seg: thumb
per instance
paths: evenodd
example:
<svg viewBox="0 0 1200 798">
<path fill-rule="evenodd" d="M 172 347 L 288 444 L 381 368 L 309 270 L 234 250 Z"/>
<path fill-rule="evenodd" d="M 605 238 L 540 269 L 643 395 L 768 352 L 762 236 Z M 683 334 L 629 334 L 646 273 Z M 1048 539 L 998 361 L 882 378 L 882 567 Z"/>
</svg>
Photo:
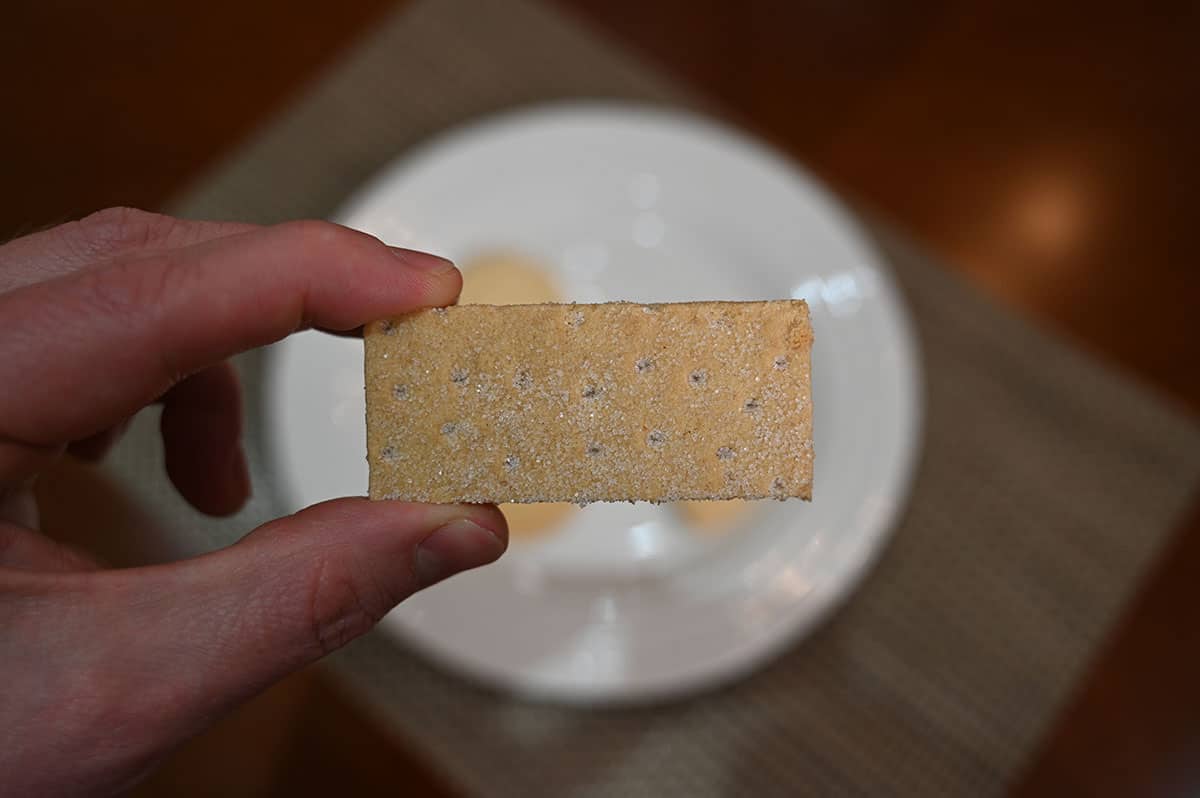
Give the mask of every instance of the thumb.
<svg viewBox="0 0 1200 798">
<path fill-rule="evenodd" d="M 144 708 L 150 713 L 174 715 L 178 722 L 201 720 L 256 693 L 284 675 L 323 656 L 370 629 L 383 615 L 411 594 L 455 573 L 495 561 L 507 546 L 507 525 L 495 506 L 429 505 L 341 498 L 264 525 L 233 546 L 210 555 L 166 566 L 121 572 L 129 575 L 127 589 L 136 594 L 132 615 L 145 648 L 143 666 L 159 680 L 170 673 L 169 706 Z"/>
</svg>

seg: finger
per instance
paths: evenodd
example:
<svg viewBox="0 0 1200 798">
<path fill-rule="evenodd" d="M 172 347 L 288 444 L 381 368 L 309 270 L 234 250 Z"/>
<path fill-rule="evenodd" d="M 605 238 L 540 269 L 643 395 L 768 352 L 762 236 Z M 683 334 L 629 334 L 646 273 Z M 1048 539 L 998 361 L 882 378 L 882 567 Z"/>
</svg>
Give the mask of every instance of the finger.
<svg viewBox="0 0 1200 798">
<path fill-rule="evenodd" d="M 350 329 L 344 330 L 331 329 L 320 327 L 316 327 L 322 332 L 340 337 L 353 338 L 362 338 L 365 328 L 361 325 Z M 391 246 L 390 248 L 401 257 L 415 257 L 417 258 L 428 257 L 428 253 L 424 253 L 419 251 L 399 247 Z M 457 303 L 457 293 L 453 302 Z"/>
<path fill-rule="evenodd" d="M 162 399 L 164 407 L 160 422 L 164 445 L 165 468 L 173 483 L 187 501 L 199 510 L 212 515 L 227 515 L 238 511 L 250 494 L 249 471 L 241 441 L 242 417 L 240 384 L 232 366 L 226 362 L 192 375 L 168 391 Z M 81 459 L 94 462 L 102 459 L 123 434 L 129 423 L 128 418 L 122 423 L 69 445 L 68 452 Z"/>
<path fill-rule="evenodd" d="M 140 662 L 123 664 L 121 672 L 147 676 L 171 674 L 171 707 L 150 707 L 148 713 L 176 712 L 182 718 L 208 717 L 255 693 L 282 676 L 326 654 L 364 632 L 407 596 L 455 573 L 496 560 L 507 545 L 507 526 L 495 506 L 425 505 L 346 499 L 321 504 L 259 528 L 238 544 L 214 554 L 176 564 L 103 574 L 117 589 L 108 599 L 127 616 L 124 625 L 136 625 L 137 641 L 127 646 L 140 657 Z"/>
<path fill-rule="evenodd" d="M 348 330 L 333 330 L 318 328 L 322 332 L 339 337 L 348 338 L 361 338 L 365 329 L 362 325 Z"/>
<path fill-rule="evenodd" d="M 160 422 L 167 473 L 178 490 L 196 509 L 211 515 L 227 515 L 239 510 L 251 493 L 249 473 L 242 445 L 242 417 L 240 384 L 232 366 L 227 361 L 194 374 L 169 390 L 163 399 L 164 407 Z"/>
<path fill-rule="evenodd" d="M 91 462 L 98 462 L 103 459 L 115 444 L 121 439 L 128 427 L 131 419 L 126 419 L 117 424 L 93 435 L 71 443 L 67 447 L 68 453 L 80 459 Z"/>
<path fill-rule="evenodd" d="M 177 248 L 256 229 L 254 225 L 231 222 L 188 221 L 129 208 L 109 208 L 80 219 L 14 240 L 0 247 L 0 293 L 100 265 L 117 257 L 137 252 L 148 254 Z"/>
<path fill-rule="evenodd" d="M 461 286 L 461 276 L 447 260 L 393 250 L 370 236 L 324 222 L 298 222 L 217 239 L 142 260 L 120 261 L 107 267 L 32 286 L 0 296 L 0 318 L 5 318 L 5 339 L 0 345 L 0 384 L 22 384 L 22 391 L 0 393 L 0 435 L 31 444 L 78 439 L 127 417 L 182 378 L 237 352 L 271 342 L 308 326 L 347 331 L 374 319 L 453 301 Z"/>
<path fill-rule="evenodd" d="M 17 524 L 0 521 L 0 568 L 5 568 L 41 572 L 57 572 L 90 571 L 98 567 L 96 562 L 81 551 L 69 546 L 58 543 L 33 530 Z"/>
<path fill-rule="evenodd" d="M 0 487 L 0 523 L 5 523 L 28 529 L 38 529 L 40 525 L 40 513 L 33 489 L 33 481 L 29 480 L 23 484 L 16 484 Z M 6 546 L 0 540 L 0 550 Z"/>
</svg>

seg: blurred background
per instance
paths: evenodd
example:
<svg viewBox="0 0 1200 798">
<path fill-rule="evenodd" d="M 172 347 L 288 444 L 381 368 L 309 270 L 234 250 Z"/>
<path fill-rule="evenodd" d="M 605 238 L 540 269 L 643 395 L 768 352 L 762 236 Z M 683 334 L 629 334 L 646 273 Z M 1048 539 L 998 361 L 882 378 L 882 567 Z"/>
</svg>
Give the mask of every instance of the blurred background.
<svg viewBox="0 0 1200 798">
<path fill-rule="evenodd" d="M 547 0 L 551 4 L 718 103 L 738 121 L 803 162 L 840 192 L 905 229 L 949 266 L 1017 313 L 1057 332 L 1194 415 L 1200 411 L 1200 281 L 1196 189 L 1200 169 L 1200 2 L 1158 3 L 1151 14 L 1123 4 L 924 0 L 779 3 L 768 0 Z M 8 0 L 0 29 L 4 122 L 0 127 L 0 239 L 116 205 L 159 208 L 305 91 L 305 87 L 403 2 L 377 0 L 166 3 L 145 0 Z M 1200 770 L 1177 763 L 1200 761 L 1200 636 L 1189 619 L 1200 604 L 1200 513 L 1194 510 L 1095 662 L 1022 783 L 1029 794 L 1049 793 L 1066 784 L 1118 794 L 1176 794 L 1187 785 L 1200 791 Z M 338 790 L 352 794 L 454 794 L 424 762 L 314 671 L 287 680 L 176 754 L 137 795 L 296 795 Z M 1118 782 L 1088 782 L 1097 757 L 1124 763 Z"/>
</svg>

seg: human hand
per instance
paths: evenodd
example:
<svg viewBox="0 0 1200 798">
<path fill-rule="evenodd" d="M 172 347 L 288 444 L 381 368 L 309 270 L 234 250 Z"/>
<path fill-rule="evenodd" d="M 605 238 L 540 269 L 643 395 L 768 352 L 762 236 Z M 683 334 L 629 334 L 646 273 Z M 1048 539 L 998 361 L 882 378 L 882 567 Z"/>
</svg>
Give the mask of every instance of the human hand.
<svg viewBox="0 0 1200 798">
<path fill-rule="evenodd" d="M 453 302 L 462 284 L 457 270 L 440 258 L 389 248 L 372 237 L 320 221 L 269 226 L 186 222 L 131 210 L 111 210 L 0 246 L 0 772 L 4 795 L 108 794 L 133 784 L 168 751 L 238 703 L 362 633 L 409 594 L 462 570 L 490 562 L 502 554 L 508 538 L 504 518 L 494 506 L 424 505 L 341 498 L 265 524 L 225 550 L 168 565 L 112 570 L 39 534 L 30 486 L 37 475 L 66 453 L 98 458 L 139 408 L 160 400 L 166 469 L 177 490 L 197 508 L 211 514 L 231 514 L 248 498 L 249 478 L 241 446 L 240 391 L 227 357 L 309 327 L 348 332 L 375 318 Z"/>
</svg>

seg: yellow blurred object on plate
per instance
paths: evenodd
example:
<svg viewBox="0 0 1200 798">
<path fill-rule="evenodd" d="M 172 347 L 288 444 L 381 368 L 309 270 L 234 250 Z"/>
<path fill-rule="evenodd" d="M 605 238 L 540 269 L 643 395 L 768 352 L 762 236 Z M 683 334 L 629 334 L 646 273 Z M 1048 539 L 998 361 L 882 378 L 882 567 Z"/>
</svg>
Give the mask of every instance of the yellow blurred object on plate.
<svg viewBox="0 0 1200 798">
<path fill-rule="evenodd" d="M 497 250 L 471 258 L 461 266 L 464 283 L 458 304 L 490 304 L 494 305 L 533 304 L 561 301 L 561 295 L 547 270 L 534 260 L 514 252 Z"/>
<path fill-rule="evenodd" d="M 675 503 L 674 507 L 686 523 L 689 529 L 703 535 L 724 535 L 735 529 L 752 511 L 751 504 L 743 499 L 720 501 L 687 501 Z"/>
<path fill-rule="evenodd" d="M 495 250 L 469 259 L 461 265 L 464 283 L 458 304 L 531 304 L 561 301 L 561 295 L 547 270 L 536 261 L 513 251 Z M 540 503 L 536 504 L 502 504 L 501 508 L 509 523 L 510 535 L 515 539 L 531 539 L 554 531 L 564 525 L 571 516 L 580 510 L 569 503 Z"/>
<path fill-rule="evenodd" d="M 548 503 L 520 504 L 508 503 L 500 505 L 509 525 L 510 536 L 514 539 L 531 539 L 554 531 L 563 526 L 567 518 L 580 511 L 577 506 L 567 503 Z"/>
</svg>

